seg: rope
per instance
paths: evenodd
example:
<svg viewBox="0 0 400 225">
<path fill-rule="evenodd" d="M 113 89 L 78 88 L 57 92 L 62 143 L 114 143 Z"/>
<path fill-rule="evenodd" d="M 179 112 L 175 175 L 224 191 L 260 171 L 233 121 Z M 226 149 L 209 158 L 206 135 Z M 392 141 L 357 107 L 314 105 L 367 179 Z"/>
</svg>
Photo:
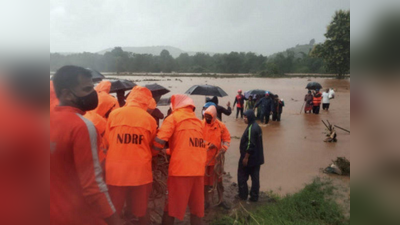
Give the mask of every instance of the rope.
<svg viewBox="0 0 400 225">
<path fill-rule="evenodd" d="M 213 185 L 209 191 L 209 193 L 214 193 L 214 191 L 218 191 L 216 193 L 223 192 L 223 187 L 222 185 L 218 185 L 219 181 L 223 178 L 223 176 L 225 173 L 224 169 L 225 159 L 225 151 L 221 150 L 216 152 L 216 153 L 211 160 L 207 163 L 206 168 L 209 167 L 212 161 L 215 160 L 214 170 L 213 170 L 212 174 L 208 174 L 208 173 L 207 169 L 206 172 L 205 176 L 209 177 L 213 176 Z M 222 203 L 222 199 L 223 195 L 219 196 L 218 201 L 216 205 L 218 205 Z M 211 197 L 214 198 L 214 195 Z"/>
<path fill-rule="evenodd" d="M 148 201 L 152 203 L 153 207 L 150 207 L 150 212 L 149 212 L 151 221 L 154 223 L 158 221 L 161 221 L 162 217 L 162 213 L 158 212 L 157 209 L 157 202 L 160 203 L 161 199 L 164 198 L 167 192 L 167 183 L 169 163 L 168 157 L 165 153 L 161 151 L 153 161 L 153 188 Z"/>
</svg>

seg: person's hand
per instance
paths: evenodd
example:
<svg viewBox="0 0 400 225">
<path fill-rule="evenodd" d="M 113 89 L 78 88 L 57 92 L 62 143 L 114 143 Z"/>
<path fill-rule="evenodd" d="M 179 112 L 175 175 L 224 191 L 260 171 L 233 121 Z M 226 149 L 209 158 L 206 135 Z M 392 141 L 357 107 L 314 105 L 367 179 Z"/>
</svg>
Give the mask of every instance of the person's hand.
<svg viewBox="0 0 400 225">
<path fill-rule="evenodd" d="M 215 145 L 211 143 L 208 148 L 208 150 L 210 150 L 214 148 L 216 148 L 216 146 Z"/>
<path fill-rule="evenodd" d="M 227 106 L 229 108 L 231 104 L 230 101 L 228 101 Z M 235 107 L 234 105 L 233 108 Z"/>
<path fill-rule="evenodd" d="M 244 167 L 246 167 L 248 164 L 248 159 L 249 158 L 245 157 L 242 162 Z"/>
</svg>

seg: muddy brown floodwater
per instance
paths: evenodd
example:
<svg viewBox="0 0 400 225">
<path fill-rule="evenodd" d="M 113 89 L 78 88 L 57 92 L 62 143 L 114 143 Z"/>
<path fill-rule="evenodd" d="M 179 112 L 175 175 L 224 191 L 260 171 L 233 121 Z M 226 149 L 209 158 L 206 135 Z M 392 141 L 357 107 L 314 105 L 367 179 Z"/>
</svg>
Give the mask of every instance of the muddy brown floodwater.
<svg viewBox="0 0 400 225">
<path fill-rule="evenodd" d="M 245 91 L 253 89 L 264 89 L 280 96 L 285 102 L 281 122 L 275 122 L 271 121 L 269 126 L 262 128 L 264 147 L 265 163 L 261 168 L 261 191 L 270 191 L 282 195 L 295 192 L 303 188 L 305 184 L 311 182 L 314 177 L 321 176 L 329 176 L 322 173 L 321 169 L 327 166 L 338 157 L 345 157 L 350 160 L 350 134 L 337 129 L 338 143 L 325 143 L 325 128 L 321 120 L 328 120 L 332 123 L 350 130 L 350 79 L 339 80 L 328 78 L 283 78 L 279 79 L 269 78 L 214 78 L 192 77 L 166 77 L 154 76 L 148 77 L 130 76 L 123 76 L 124 79 L 136 80 L 137 85 L 143 85 L 151 83 L 158 83 L 168 88 L 172 91 L 163 97 L 168 97 L 174 94 L 183 93 L 193 85 L 198 84 L 209 84 L 219 86 L 227 92 L 229 96 L 218 99 L 221 106 L 226 106 L 228 101 L 233 102 L 239 88 Z M 323 111 L 318 115 L 300 113 L 306 91 L 305 87 L 309 81 L 317 81 L 325 88 L 334 88 L 337 96 L 332 100 L 329 112 Z M 225 170 L 230 173 L 236 182 L 240 138 L 245 130 L 246 126 L 242 120 L 235 121 L 236 112 L 235 112 L 230 116 L 223 115 L 223 121 L 227 126 L 231 134 L 232 138 L 231 146 L 226 155 L 226 163 Z M 195 100 L 197 117 L 201 119 L 201 109 L 205 101 L 205 96 L 190 96 Z M 348 186 L 350 177 L 336 177 L 335 182 Z M 161 111 L 166 114 L 168 107 L 160 107 Z M 142 81 L 146 79 L 151 81 Z"/>
</svg>

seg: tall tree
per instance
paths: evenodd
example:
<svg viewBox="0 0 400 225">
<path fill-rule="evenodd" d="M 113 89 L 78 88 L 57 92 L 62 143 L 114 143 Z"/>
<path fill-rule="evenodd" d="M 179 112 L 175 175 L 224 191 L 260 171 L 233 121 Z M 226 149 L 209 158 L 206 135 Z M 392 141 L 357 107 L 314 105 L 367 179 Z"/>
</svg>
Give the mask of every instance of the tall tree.
<svg viewBox="0 0 400 225">
<path fill-rule="evenodd" d="M 173 57 L 170 55 L 169 51 L 164 49 L 164 50 L 161 51 L 159 59 L 160 59 L 160 61 L 161 71 L 164 72 L 169 73 L 173 71 L 175 66 L 174 65 L 175 62 Z"/>
<path fill-rule="evenodd" d="M 327 70 L 337 74 L 339 78 L 343 78 L 344 74 L 349 73 L 350 69 L 350 11 L 346 11 L 340 10 L 335 13 L 333 20 L 327 28 L 325 36 L 327 38 L 323 44 L 319 44 L 315 46 L 311 52 L 311 56 L 316 57 L 323 58 L 326 64 Z"/>
</svg>

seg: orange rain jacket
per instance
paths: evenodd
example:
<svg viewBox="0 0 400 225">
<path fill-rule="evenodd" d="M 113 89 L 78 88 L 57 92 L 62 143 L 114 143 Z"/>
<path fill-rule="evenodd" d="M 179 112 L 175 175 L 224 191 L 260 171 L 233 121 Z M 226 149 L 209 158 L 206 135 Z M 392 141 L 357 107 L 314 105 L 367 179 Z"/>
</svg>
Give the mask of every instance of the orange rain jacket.
<svg viewBox="0 0 400 225">
<path fill-rule="evenodd" d="M 95 110 L 100 116 L 105 117 L 107 113 L 107 112 L 115 110 L 115 109 L 119 108 L 119 104 L 117 99 L 110 95 L 111 83 L 110 81 L 101 81 L 94 89 L 98 92 L 98 96 L 99 102 L 98 106 Z"/>
<path fill-rule="evenodd" d="M 59 103 L 59 101 L 56 95 L 54 88 L 53 82 L 54 81 L 50 80 L 50 113 Z"/>
<path fill-rule="evenodd" d="M 85 113 L 84 117 L 88 119 L 93 123 L 97 130 L 99 134 L 103 137 L 105 133 L 106 127 L 107 122 L 105 118 L 104 118 L 98 114 L 93 110 Z"/>
<path fill-rule="evenodd" d="M 99 155 L 99 159 L 100 163 L 103 163 L 106 157 L 106 142 L 104 136 L 106 128 L 107 123 L 106 119 L 101 116 L 98 114 L 93 110 L 92 111 L 88 111 L 84 116 L 86 118 L 90 120 L 94 125 L 101 137 L 102 142 L 101 140 Z"/>
<path fill-rule="evenodd" d="M 107 155 L 106 166 L 106 180 L 107 184 L 115 186 L 138 186 L 148 184 L 153 182 L 152 169 L 152 156 L 151 145 L 156 133 L 157 126 L 155 121 L 151 115 L 146 111 L 152 96 L 151 91 L 144 87 L 136 86 L 135 85 L 127 99 L 127 105 L 112 112 L 108 120 L 106 131 L 106 135 L 109 147 Z"/>
<path fill-rule="evenodd" d="M 212 148 L 207 151 L 207 165 L 210 166 L 215 165 L 215 157 L 219 150 L 227 151 L 230 145 L 231 137 L 229 132 L 224 123 L 218 120 L 217 119 L 217 111 L 215 106 L 210 106 L 204 113 L 212 116 L 212 121 L 209 125 L 204 118 L 202 122 L 203 126 L 204 137 L 207 142 L 213 144 L 217 148 Z"/>
<path fill-rule="evenodd" d="M 109 197 L 107 186 L 102 177 L 102 170 L 99 161 L 98 156 L 100 141 L 100 136 L 97 132 L 92 122 L 82 116 L 85 113 L 76 108 L 64 106 L 57 106 L 52 114 L 50 118 L 50 146 L 51 150 L 50 157 L 50 224 L 105 224 L 103 219 L 111 216 L 116 211 Z"/>
<path fill-rule="evenodd" d="M 161 127 L 154 142 L 153 150 L 162 150 L 166 142 L 169 142 L 171 156 L 169 168 L 169 176 L 204 176 L 205 172 L 206 159 L 207 155 L 206 145 L 203 134 L 201 121 L 196 116 L 193 110 L 195 106 L 193 100 L 187 96 L 178 94 L 171 97 L 171 104 L 172 114 L 166 118 Z"/>
</svg>

